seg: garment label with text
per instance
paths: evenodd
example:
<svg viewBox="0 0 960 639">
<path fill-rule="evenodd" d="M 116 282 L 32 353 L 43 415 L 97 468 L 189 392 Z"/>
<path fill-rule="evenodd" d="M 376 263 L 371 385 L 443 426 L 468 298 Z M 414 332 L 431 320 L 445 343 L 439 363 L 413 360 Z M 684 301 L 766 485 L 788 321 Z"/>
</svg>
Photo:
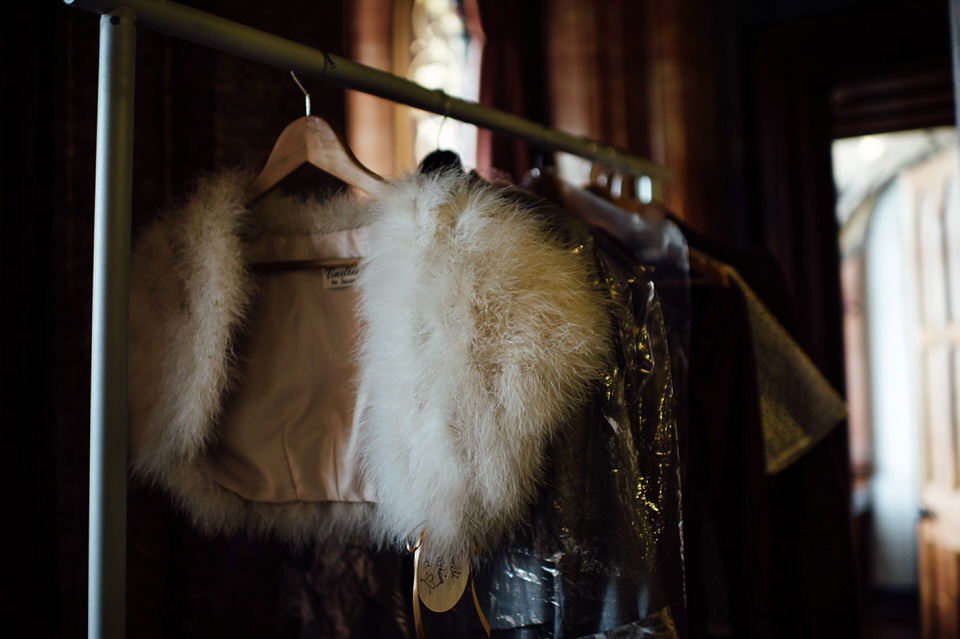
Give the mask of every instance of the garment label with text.
<svg viewBox="0 0 960 639">
<path fill-rule="evenodd" d="M 352 265 L 341 267 L 329 267 L 324 269 L 323 274 L 323 289 L 336 289 L 349 288 L 353 286 L 359 274 L 359 265 Z"/>
</svg>

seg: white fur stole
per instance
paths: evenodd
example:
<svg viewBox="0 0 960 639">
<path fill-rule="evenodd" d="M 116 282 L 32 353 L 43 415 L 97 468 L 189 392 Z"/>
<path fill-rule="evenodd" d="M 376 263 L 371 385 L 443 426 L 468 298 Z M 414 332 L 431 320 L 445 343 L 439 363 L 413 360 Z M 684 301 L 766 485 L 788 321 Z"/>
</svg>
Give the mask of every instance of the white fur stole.
<svg viewBox="0 0 960 639">
<path fill-rule="evenodd" d="M 610 360 L 610 324 L 606 298 L 595 282 L 594 266 L 588 257 L 549 231 L 547 220 L 501 190 L 454 174 L 414 177 L 390 184 L 375 200 L 374 249 L 363 262 L 360 279 L 363 328 L 360 393 L 368 398 L 369 408 L 359 423 L 365 468 L 378 493 L 378 519 L 386 535 L 399 543 L 409 535 L 425 529 L 423 553 L 446 557 L 480 554 L 490 549 L 524 517 L 535 498 L 547 444 L 571 413 L 581 406 Z"/>
</svg>

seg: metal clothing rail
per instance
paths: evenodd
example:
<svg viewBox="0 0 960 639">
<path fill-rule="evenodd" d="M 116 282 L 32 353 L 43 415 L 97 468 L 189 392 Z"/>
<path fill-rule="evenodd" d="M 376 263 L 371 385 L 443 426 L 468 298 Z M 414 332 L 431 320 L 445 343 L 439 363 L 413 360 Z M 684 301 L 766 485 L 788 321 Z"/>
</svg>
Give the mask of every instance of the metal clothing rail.
<svg viewBox="0 0 960 639">
<path fill-rule="evenodd" d="M 292 41 L 167 0 L 63 0 L 67 4 L 101 14 L 100 32 L 92 322 L 88 635 L 92 639 L 119 639 L 125 636 L 126 554 L 127 385 L 129 278 L 136 25 L 287 70 L 297 72 L 522 139 L 549 150 L 562 151 L 593 160 L 624 173 L 660 180 L 670 179 L 670 171 L 663 166 L 600 143 L 530 122 L 514 115 L 449 96 L 441 91 L 428 89 L 404 79 Z"/>
<path fill-rule="evenodd" d="M 669 169 L 652 161 L 629 154 L 612 146 L 544 126 L 502 111 L 450 96 L 440 90 L 430 90 L 408 80 L 260 30 L 179 4 L 163 0 L 64 0 L 68 4 L 99 13 L 106 13 L 124 7 L 132 11 L 138 25 L 169 35 L 300 74 L 330 81 L 340 85 L 526 140 L 549 150 L 561 151 L 597 161 L 613 169 L 636 176 L 648 176 L 655 180 L 668 180 L 671 174 Z"/>
</svg>

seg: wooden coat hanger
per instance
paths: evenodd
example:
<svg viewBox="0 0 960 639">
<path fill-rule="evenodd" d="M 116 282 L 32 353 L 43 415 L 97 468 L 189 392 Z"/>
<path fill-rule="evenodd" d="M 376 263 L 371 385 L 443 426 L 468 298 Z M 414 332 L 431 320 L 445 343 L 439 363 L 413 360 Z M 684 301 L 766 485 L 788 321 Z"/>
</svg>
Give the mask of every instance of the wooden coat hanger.
<svg viewBox="0 0 960 639">
<path fill-rule="evenodd" d="M 375 194 L 383 184 L 382 178 L 362 165 L 342 139 L 325 120 L 310 114 L 310 97 L 292 70 L 293 79 L 305 95 L 306 115 L 295 120 L 285 127 L 278 137 L 262 169 L 246 188 L 246 195 L 249 201 L 257 201 L 286 177 L 305 164 L 310 164 L 323 171 L 370 195 Z M 281 271 L 323 267 L 352 267 L 360 261 L 355 258 L 327 260 L 306 260 L 260 263 L 254 265 L 260 271 Z"/>
<path fill-rule="evenodd" d="M 376 193 L 383 181 L 380 177 L 362 165 L 346 145 L 325 120 L 313 115 L 307 115 L 292 122 L 281 132 L 264 166 L 256 177 L 251 181 L 246 190 L 247 197 L 252 201 L 258 199 L 298 168 L 308 163 L 369 194 Z"/>
<path fill-rule="evenodd" d="M 306 115 L 293 121 L 281 132 L 263 168 L 247 187 L 246 192 L 248 199 L 252 201 L 259 199 L 282 180 L 304 164 L 310 164 L 369 194 L 377 193 L 383 179 L 362 165 L 345 143 L 326 121 L 310 114 L 310 100 L 309 95 L 291 70 L 291 76 L 305 94 Z"/>
</svg>

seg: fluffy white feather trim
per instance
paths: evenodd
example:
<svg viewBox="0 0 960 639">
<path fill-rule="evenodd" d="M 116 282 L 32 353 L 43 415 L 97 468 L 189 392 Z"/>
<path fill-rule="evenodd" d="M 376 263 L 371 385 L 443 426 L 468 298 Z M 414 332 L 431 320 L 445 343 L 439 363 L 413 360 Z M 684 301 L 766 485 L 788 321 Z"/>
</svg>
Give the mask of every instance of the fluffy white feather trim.
<svg viewBox="0 0 960 639">
<path fill-rule="evenodd" d="M 388 185 L 375 201 L 373 248 L 360 269 L 361 315 L 365 324 L 360 357 L 361 393 L 370 403 L 359 424 L 365 471 L 378 492 L 378 520 L 388 537 L 399 543 L 410 534 L 425 529 L 423 552 L 430 556 L 482 555 L 522 520 L 534 500 L 548 442 L 587 397 L 610 360 L 611 341 L 607 300 L 598 286 L 592 260 L 553 230 L 551 220 L 502 191 L 457 175 L 414 176 Z"/>
</svg>

